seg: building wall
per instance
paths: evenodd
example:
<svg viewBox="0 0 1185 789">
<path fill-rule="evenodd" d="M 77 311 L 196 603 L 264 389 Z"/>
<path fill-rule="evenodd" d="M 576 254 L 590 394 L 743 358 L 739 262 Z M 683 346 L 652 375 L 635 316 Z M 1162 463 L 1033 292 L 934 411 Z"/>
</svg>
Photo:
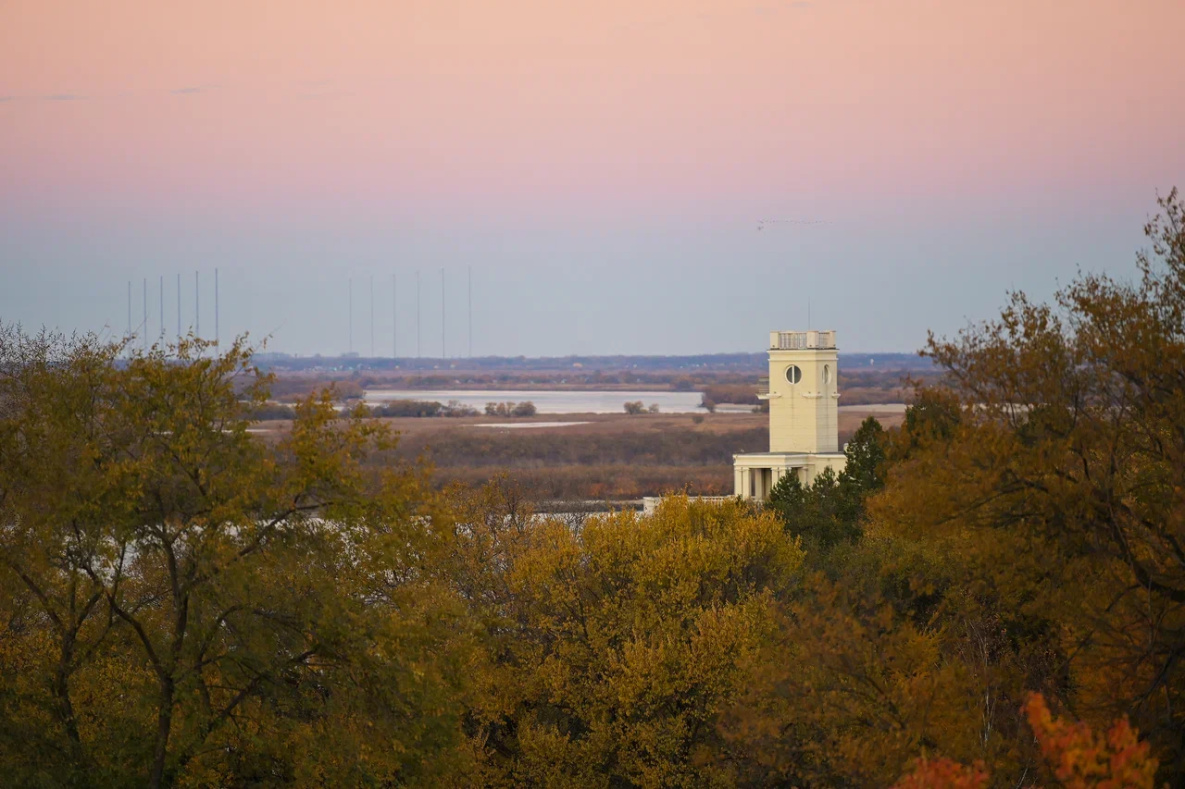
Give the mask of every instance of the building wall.
<svg viewBox="0 0 1185 789">
<path fill-rule="evenodd" d="M 834 453 L 838 451 L 838 428 L 837 349 L 769 350 L 770 407 L 770 452 Z M 801 380 L 792 384 L 787 377 L 787 370 L 794 364 L 801 370 Z"/>
</svg>

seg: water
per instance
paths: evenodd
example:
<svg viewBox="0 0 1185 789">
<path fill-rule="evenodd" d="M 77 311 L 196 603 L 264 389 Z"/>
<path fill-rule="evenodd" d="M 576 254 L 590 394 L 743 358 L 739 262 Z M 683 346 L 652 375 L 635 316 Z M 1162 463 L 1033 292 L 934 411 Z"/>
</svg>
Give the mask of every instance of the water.
<svg viewBox="0 0 1185 789">
<path fill-rule="evenodd" d="M 367 404 L 376 405 L 391 400 L 414 400 L 446 403 L 456 401 L 484 413 L 485 405 L 490 402 L 533 402 L 539 414 L 624 413 L 625 402 L 641 401 L 647 408 L 656 403 L 662 413 L 705 413 L 698 407 L 702 397 L 699 392 L 645 391 L 565 391 L 543 390 L 415 390 L 367 389 L 363 395 Z"/>
<path fill-rule="evenodd" d="M 541 429 L 561 427 L 585 425 L 590 423 L 586 421 L 522 421 L 511 423 L 478 423 L 469 425 L 470 427 L 480 429 Z"/>
</svg>

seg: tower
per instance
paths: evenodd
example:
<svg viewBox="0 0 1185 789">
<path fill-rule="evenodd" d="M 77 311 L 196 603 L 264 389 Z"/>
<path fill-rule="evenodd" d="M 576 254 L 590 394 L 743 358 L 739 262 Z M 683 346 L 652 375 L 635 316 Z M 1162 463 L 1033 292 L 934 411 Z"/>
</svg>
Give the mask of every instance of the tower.
<svg viewBox="0 0 1185 789">
<path fill-rule="evenodd" d="M 837 473 L 843 469 L 847 459 L 838 448 L 838 404 L 837 369 L 838 357 L 835 331 L 771 331 L 769 345 L 769 379 L 758 397 L 769 402 L 770 448 L 768 452 L 734 455 L 735 495 L 764 502 L 783 476 L 794 476 L 805 485 L 812 484 L 818 475 L 829 468 Z"/>
<path fill-rule="evenodd" d="M 759 395 L 769 403 L 770 452 L 812 453 L 834 453 L 838 451 L 838 407 L 837 368 L 838 357 L 834 331 L 808 331 L 802 332 L 776 331 L 770 333 L 768 391 Z"/>
</svg>

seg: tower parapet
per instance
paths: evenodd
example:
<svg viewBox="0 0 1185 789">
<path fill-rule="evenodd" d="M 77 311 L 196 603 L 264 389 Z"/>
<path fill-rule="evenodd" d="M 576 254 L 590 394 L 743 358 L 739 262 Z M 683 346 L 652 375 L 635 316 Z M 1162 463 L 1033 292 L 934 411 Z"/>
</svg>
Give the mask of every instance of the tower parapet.
<svg viewBox="0 0 1185 789">
<path fill-rule="evenodd" d="M 770 350 L 836 349 L 836 332 L 832 330 L 824 331 L 809 330 L 805 331 L 770 331 Z"/>
</svg>

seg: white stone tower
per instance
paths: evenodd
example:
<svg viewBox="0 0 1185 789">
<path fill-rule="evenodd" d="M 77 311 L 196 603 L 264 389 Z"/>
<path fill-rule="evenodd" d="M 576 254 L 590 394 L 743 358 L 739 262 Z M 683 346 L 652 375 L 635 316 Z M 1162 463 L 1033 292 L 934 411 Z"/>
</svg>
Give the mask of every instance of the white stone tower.
<svg viewBox="0 0 1185 789">
<path fill-rule="evenodd" d="M 776 331 L 770 333 L 768 386 L 758 396 L 769 402 L 770 452 L 734 455 L 735 495 L 762 501 L 767 499 L 772 488 L 785 475 L 794 474 L 805 484 L 810 484 L 827 467 L 839 472 L 847 462 L 838 445 L 838 427 L 837 348 L 835 331 Z"/>
</svg>

